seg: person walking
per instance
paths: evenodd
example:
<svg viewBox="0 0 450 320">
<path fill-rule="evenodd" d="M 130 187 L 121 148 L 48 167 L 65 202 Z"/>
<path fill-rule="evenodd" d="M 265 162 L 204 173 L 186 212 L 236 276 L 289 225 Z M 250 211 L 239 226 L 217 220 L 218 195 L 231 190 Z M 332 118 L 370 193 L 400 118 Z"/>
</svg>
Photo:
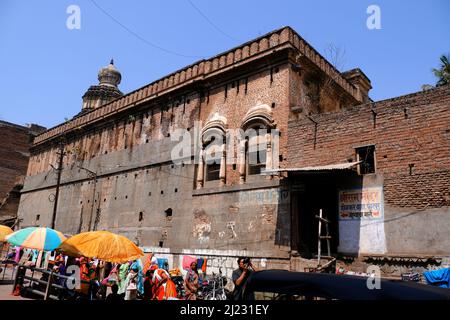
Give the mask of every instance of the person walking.
<svg viewBox="0 0 450 320">
<path fill-rule="evenodd" d="M 187 273 L 184 281 L 186 294 L 186 300 L 196 300 L 197 296 L 197 292 L 199 287 L 199 279 L 197 267 L 197 261 L 196 263 L 195 261 L 191 263 L 190 268 Z"/>
</svg>

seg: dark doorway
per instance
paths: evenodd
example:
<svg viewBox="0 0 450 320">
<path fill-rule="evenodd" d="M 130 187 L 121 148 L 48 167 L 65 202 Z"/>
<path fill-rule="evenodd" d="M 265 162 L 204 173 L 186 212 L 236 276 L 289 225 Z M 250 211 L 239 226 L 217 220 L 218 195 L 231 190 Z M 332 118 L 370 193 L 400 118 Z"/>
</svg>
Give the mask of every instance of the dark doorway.
<svg viewBox="0 0 450 320">
<path fill-rule="evenodd" d="M 295 183 L 301 183 L 302 187 L 293 199 L 296 203 L 295 207 L 297 212 L 296 223 L 298 233 L 295 238 L 298 242 L 297 249 L 301 256 L 308 259 L 314 258 L 317 254 L 318 244 L 318 219 L 314 216 L 318 216 L 321 208 L 323 217 L 330 221 L 329 226 L 329 235 L 331 236 L 330 249 L 332 254 L 337 252 L 339 242 L 338 225 L 338 192 L 335 177 L 331 174 L 326 174 L 314 173 L 295 176 Z M 322 255 L 326 255 L 327 251 L 326 241 L 322 239 Z M 325 235 L 326 230 L 323 222 L 322 225 L 322 235 Z"/>
</svg>

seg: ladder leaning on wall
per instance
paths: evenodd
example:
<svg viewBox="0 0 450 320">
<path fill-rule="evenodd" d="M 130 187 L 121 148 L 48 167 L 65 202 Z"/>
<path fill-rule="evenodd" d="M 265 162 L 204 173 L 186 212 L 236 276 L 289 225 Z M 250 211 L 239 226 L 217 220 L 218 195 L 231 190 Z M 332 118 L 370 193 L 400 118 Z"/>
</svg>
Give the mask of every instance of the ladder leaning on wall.
<svg viewBox="0 0 450 320">
<path fill-rule="evenodd" d="M 314 216 L 318 219 L 318 241 L 317 270 L 319 271 L 324 269 L 332 264 L 336 259 L 333 257 L 331 255 L 330 241 L 332 237 L 329 234 L 329 225 L 330 221 L 327 219 L 323 217 L 323 212 L 321 208 L 319 211 L 319 215 Z M 321 255 L 322 244 L 322 240 L 326 240 L 327 246 L 327 256 Z M 327 263 L 322 266 L 321 263 L 321 259 L 324 258 L 329 259 Z M 322 235 L 322 223 L 326 224 L 325 225 L 325 235 Z"/>
</svg>

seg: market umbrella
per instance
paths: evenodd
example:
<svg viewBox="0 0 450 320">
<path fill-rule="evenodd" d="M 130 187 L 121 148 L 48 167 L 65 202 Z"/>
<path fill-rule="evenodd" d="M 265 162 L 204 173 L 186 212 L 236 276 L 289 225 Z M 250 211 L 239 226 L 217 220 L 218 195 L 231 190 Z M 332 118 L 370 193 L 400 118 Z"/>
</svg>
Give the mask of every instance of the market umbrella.
<svg viewBox="0 0 450 320">
<path fill-rule="evenodd" d="M 40 251 L 52 251 L 55 249 L 66 239 L 62 233 L 58 231 L 45 227 L 29 227 L 17 231 L 10 234 L 6 236 L 6 240 L 13 245 L 31 249 L 36 249 Z"/>
<path fill-rule="evenodd" d="M 145 254 L 130 240 L 123 236 L 106 231 L 92 231 L 90 232 L 83 232 L 72 237 L 63 242 L 58 249 L 70 256 L 82 256 L 90 258 L 96 258 L 104 261 L 116 263 L 123 263 L 131 260 L 135 260 L 143 256 Z"/>
<path fill-rule="evenodd" d="M 7 226 L 1 225 L 0 226 L 0 242 L 4 242 L 6 241 L 5 237 L 10 234 L 14 232 L 12 229 Z"/>
</svg>

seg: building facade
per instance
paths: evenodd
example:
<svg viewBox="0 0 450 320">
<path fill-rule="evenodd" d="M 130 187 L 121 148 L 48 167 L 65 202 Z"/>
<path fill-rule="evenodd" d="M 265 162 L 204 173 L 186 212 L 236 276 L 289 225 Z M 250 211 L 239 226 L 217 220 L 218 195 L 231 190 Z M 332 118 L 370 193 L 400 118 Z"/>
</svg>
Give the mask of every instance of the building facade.
<svg viewBox="0 0 450 320">
<path fill-rule="evenodd" d="M 10 225 L 16 224 L 17 211 L 19 205 L 20 191 L 23 186 L 23 181 L 26 174 L 30 152 L 29 152 L 34 136 L 46 130 L 46 128 L 33 124 L 26 126 L 22 126 L 4 121 L 0 121 L 0 214 L 0 223 Z"/>
<path fill-rule="evenodd" d="M 329 153 L 323 149 L 328 130 L 334 129 L 329 138 L 341 135 L 333 117 L 345 120 L 346 115 L 355 118 L 369 110 L 367 117 L 375 116 L 377 126 L 385 125 L 368 96 L 370 81 L 359 68 L 341 74 L 292 29 L 286 26 L 207 60 L 202 60 L 125 95 L 117 89 L 122 77 L 112 63 L 99 71 L 99 85 L 91 87 L 83 97 L 83 110 L 71 120 L 48 130 L 35 138 L 19 209 L 20 227 L 55 224 L 55 228 L 68 234 L 91 230 L 108 230 L 128 236 L 146 251 L 168 258 L 170 266 L 179 267 L 184 255 L 199 255 L 207 257 L 212 271 L 217 272 L 220 266 L 230 276 L 237 256 L 252 256 L 256 263 L 265 268 L 301 269 L 314 264 L 310 259 L 315 252 L 311 242 L 318 223 L 314 219 L 315 209 L 322 209 L 331 221 L 333 253 L 358 255 L 367 249 L 350 226 L 345 227 L 339 217 L 357 221 L 357 215 L 344 216 L 330 199 L 339 195 L 340 189 L 326 191 L 326 207 L 308 204 L 314 197 L 303 195 L 311 189 L 303 176 L 316 181 L 310 171 L 337 175 L 350 174 L 348 191 L 361 187 L 360 181 L 369 179 L 362 170 L 371 171 L 370 163 L 362 151 L 354 153 L 354 144 L 375 144 L 377 160 L 383 131 L 378 129 L 377 138 L 368 138 L 374 133 L 369 130 L 359 140 L 350 133 L 348 139 L 329 142 L 339 149 Z M 379 176 L 380 165 L 377 161 L 373 185 L 378 196 L 397 198 L 394 184 L 384 185 L 388 175 Z M 52 216 L 57 174 L 50 165 L 57 166 L 62 155 L 61 181 L 56 216 Z M 448 97 L 440 91 L 431 90 L 428 94 L 436 97 L 436 103 L 448 108 Z M 368 253 L 387 254 L 386 243 L 367 247 Z M 448 112 L 442 111 L 438 123 L 442 131 Z M 356 196 L 350 193 L 342 195 L 350 207 Z M 409 123 L 416 116 L 411 106 Z M 415 160 L 414 174 L 422 167 Z M 383 217 L 391 215 L 384 205 Z M 189 143 L 179 144 L 187 135 Z M 245 135 L 232 135 L 237 129 Z M 436 252 L 449 253 L 444 247 Z M 443 179 L 448 178 L 448 171 L 444 170 Z M 389 102 L 374 103 L 383 107 Z M 440 213 L 447 204 L 441 202 Z M 360 227 L 361 240 L 365 231 Z M 301 210 L 304 203 L 308 211 Z M 403 157 L 410 157 L 405 150 Z M 389 233 L 385 227 L 386 240 Z"/>
</svg>

